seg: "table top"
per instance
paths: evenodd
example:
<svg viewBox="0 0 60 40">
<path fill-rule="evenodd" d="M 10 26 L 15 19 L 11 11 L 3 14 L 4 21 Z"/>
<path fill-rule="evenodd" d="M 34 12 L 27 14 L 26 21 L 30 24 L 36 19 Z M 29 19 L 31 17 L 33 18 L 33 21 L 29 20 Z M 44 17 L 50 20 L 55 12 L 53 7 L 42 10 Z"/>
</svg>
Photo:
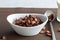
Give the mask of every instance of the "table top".
<svg viewBox="0 0 60 40">
<path fill-rule="evenodd" d="M 29 12 L 34 13 L 32 12 L 37 13 L 43 13 L 47 10 L 52 10 L 56 15 L 57 13 L 57 9 L 47 9 L 49 8 L 45 9 L 47 8 L 43 9 L 44 8 L 36 9 L 32 8 L 34 9 L 27 9 L 27 8 L 25 9 L 21 8 L 23 9 L 19 8 L 15 8 L 11 9 L 13 8 L 9 9 L 11 8 L 7 8 L 5 9 L 0 9 L 0 34 L 2 34 L 6 36 L 8 40 L 52 40 L 51 37 L 49 37 L 44 34 L 39 34 L 35 36 L 29 37 L 25 37 L 17 34 L 11 27 L 7 21 L 6 18 L 9 14 L 16 13 L 27 12 L 31 13 Z M 54 31 L 56 35 L 57 40 L 60 40 L 60 32 L 56 31 L 60 28 L 60 23 L 58 22 L 56 21 L 58 20 L 54 20 L 53 24 L 54 28 Z M 49 24 L 49 23 L 48 22 L 46 26 L 50 31 Z M 25 10 L 25 11 L 24 12 L 24 10 Z M 32 11 L 31 12 L 31 10 L 32 10 Z"/>
</svg>

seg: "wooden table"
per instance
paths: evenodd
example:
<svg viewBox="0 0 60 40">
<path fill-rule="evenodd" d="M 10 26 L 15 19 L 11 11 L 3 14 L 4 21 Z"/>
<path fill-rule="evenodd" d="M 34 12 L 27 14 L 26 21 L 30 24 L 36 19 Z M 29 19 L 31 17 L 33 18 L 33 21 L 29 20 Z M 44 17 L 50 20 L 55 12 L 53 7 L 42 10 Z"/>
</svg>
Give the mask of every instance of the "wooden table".
<svg viewBox="0 0 60 40">
<path fill-rule="evenodd" d="M 43 13 L 47 10 L 52 10 L 56 15 L 57 13 L 57 9 L 56 8 L 52 9 L 51 7 L 51 9 L 47 8 L 31 8 L 33 9 L 29 8 L 0 8 L 0 36 L 2 34 L 6 36 L 7 38 L 7 40 L 52 40 L 51 37 L 49 37 L 44 34 L 39 34 L 35 36 L 30 37 L 26 37 L 19 35 L 16 33 L 15 32 L 11 27 L 7 21 L 6 18 L 9 14 L 16 13 L 26 13 L 24 12 L 29 13 Z M 54 29 L 56 36 L 57 40 L 60 40 L 60 32 L 56 31 L 60 28 L 60 23 L 55 20 L 53 23 Z M 47 23 L 46 28 L 47 26 L 50 30 L 49 26 L 49 23 Z"/>
</svg>

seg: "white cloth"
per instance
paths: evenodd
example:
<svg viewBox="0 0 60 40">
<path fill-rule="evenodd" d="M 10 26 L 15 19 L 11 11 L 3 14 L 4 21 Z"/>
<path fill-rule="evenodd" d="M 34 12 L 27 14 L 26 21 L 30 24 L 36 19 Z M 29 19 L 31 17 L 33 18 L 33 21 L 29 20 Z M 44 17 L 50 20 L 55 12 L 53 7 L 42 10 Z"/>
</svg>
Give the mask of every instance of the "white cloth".
<svg viewBox="0 0 60 40">
<path fill-rule="evenodd" d="M 57 5 L 56 0 L 0 0 L 0 8 L 8 8 L 6 7 L 11 8 L 19 7 L 30 8 L 57 8 Z"/>
</svg>

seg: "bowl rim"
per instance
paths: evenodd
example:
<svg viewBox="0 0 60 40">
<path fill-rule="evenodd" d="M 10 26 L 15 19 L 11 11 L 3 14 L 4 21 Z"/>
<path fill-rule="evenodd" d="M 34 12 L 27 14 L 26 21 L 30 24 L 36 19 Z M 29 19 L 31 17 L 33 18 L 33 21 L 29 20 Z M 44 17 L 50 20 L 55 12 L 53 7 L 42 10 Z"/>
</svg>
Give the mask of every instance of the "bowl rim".
<svg viewBox="0 0 60 40">
<path fill-rule="evenodd" d="M 25 14 L 31 15 L 31 14 L 35 15 L 39 15 L 44 16 L 47 18 L 46 21 L 38 25 L 35 25 L 38 27 L 40 25 L 45 24 L 43 23 L 48 22 L 48 17 L 43 14 L 31 13 L 20 13 L 20 14 L 24 15 Z M 16 15 L 17 14 L 18 16 L 19 13 L 14 13 L 16 14 L 11 14 L 7 16 L 7 19 L 8 23 L 16 27 L 25 28 L 34 28 L 35 26 L 31 27 L 33 26 L 29 27 L 24 27 L 17 25 L 14 24 L 9 22 L 8 19 L 8 17 L 12 15 Z"/>
</svg>

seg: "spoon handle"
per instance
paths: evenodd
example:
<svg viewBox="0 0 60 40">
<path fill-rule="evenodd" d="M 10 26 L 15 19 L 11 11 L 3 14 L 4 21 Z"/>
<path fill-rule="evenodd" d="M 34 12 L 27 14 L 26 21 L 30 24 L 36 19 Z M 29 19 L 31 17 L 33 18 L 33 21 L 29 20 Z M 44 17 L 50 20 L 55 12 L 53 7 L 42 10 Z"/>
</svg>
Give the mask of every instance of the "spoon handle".
<svg viewBox="0 0 60 40">
<path fill-rule="evenodd" d="M 56 39 L 53 27 L 52 22 L 50 22 L 50 25 L 52 33 L 52 40 L 56 40 Z"/>
</svg>

